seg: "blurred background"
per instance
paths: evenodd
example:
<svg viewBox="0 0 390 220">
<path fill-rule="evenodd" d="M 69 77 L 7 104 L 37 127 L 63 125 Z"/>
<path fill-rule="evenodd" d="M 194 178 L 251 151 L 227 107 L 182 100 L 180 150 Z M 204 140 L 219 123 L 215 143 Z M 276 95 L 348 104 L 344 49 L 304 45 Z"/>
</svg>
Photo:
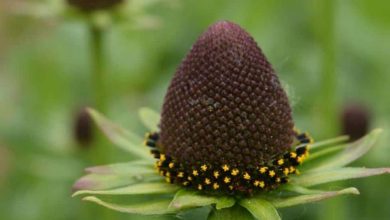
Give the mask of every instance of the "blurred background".
<svg viewBox="0 0 390 220">
<path fill-rule="evenodd" d="M 137 110 L 145 105 L 159 111 L 170 79 L 183 58 L 197 38 L 209 25 L 219 20 L 229 20 L 239 24 L 252 34 L 277 71 L 289 95 L 293 106 L 295 122 L 300 129 L 309 131 L 318 140 L 332 137 L 347 132 L 358 137 L 369 129 L 380 127 L 385 131 L 377 146 L 355 164 L 370 167 L 389 166 L 390 140 L 390 100 L 389 95 L 390 73 L 389 69 L 390 47 L 390 2 L 379 0 L 338 1 L 334 0 L 271 1 L 141 0 L 124 0 L 107 10 L 98 10 L 71 6 L 64 0 L 1 0 L 0 5 L 0 219 L 142 219 L 138 216 L 117 213 L 71 197 L 71 188 L 75 180 L 83 174 L 83 167 L 131 160 L 123 152 L 101 138 L 82 109 L 86 106 L 96 107 L 114 121 L 142 135 L 146 131 L 137 118 Z M 381 176 L 328 186 L 337 189 L 346 184 L 360 188 L 361 195 L 338 198 L 320 203 L 282 210 L 282 218 L 287 219 L 390 219 L 390 176 Z"/>
</svg>

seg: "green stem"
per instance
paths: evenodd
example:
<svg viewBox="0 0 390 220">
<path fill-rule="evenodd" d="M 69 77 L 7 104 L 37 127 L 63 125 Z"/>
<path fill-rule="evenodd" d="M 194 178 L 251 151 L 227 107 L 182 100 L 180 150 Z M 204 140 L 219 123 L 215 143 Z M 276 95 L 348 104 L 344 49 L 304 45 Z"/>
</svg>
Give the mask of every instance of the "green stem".
<svg viewBox="0 0 390 220">
<path fill-rule="evenodd" d="M 103 30 L 95 25 L 91 24 L 89 26 L 90 44 L 92 75 L 91 74 L 92 79 L 94 95 L 95 103 L 95 107 L 101 112 L 105 113 L 106 109 L 106 105 L 107 97 L 105 85 L 105 75 L 104 56 L 103 43 L 104 39 L 104 35 Z"/>
<path fill-rule="evenodd" d="M 92 20 L 89 24 L 90 49 L 91 79 L 93 87 L 94 107 L 100 112 L 106 114 L 107 108 L 107 101 L 106 78 L 105 61 L 104 38 L 105 30 L 97 25 Z M 96 138 L 95 141 L 95 145 L 91 160 L 95 164 L 108 163 L 111 155 L 111 150 L 106 146 L 110 146 L 107 141 L 101 133 L 96 127 L 95 129 Z"/>
<path fill-rule="evenodd" d="M 313 23 L 317 36 L 322 55 L 321 59 L 322 63 L 322 68 L 320 78 L 320 86 L 318 96 L 318 100 L 315 111 L 316 111 L 318 127 L 322 128 L 320 136 L 332 136 L 336 130 L 336 100 L 336 81 L 335 54 L 335 35 L 334 37 L 335 29 L 335 0 L 322 0 L 313 2 L 315 15 L 314 16 Z"/>
<path fill-rule="evenodd" d="M 336 92 L 337 84 L 335 48 L 335 18 L 336 0 L 323 0 L 321 1 L 316 1 L 317 5 L 317 13 L 318 11 L 317 24 L 319 39 L 323 55 L 322 60 L 322 67 L 320 97 L 318 105 L 320 108 L 320 113 L 319 117 L 321 121 L 319 126 L 322 128 L 322 135 L 334 135 L 337 130 L 336 124 L 337 120 L 336 109 Z M 344 198 L 339 198 L 325 202 L 322 206 L 322 210 L 329 215 L 321 215 L 319 219 L 345 219 L 346 215 L 345 208 L 346 203 Z"/>
</svg>

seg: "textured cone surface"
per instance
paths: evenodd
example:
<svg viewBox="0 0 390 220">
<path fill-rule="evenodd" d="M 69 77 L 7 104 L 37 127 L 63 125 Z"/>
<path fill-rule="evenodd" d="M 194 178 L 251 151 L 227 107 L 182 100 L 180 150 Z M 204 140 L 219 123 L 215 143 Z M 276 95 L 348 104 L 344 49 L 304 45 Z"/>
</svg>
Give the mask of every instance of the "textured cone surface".
<svg viewBox="0 0 390 220">
<path fill-rule="evenodd" d="M 122 0 L 67 0 L 69 4 L 79 8 L 82 10 L 86 11 L 90 11 L 102 9 L 107 9 L 112 7 L 124 1 Z"/>
<path fill-rule="evenodd" d="M 291 147 L 294 133 L 290 107 L 287 98 L 273 69 L 252 37 L 245 31 L 237 25 L 223 20 L 211 26 L 197 41 L 176 72 L 165 97 L 160 124 L 160 138 L 157 144 L 162 151 L 184 165 L 189 166 L 196 166 L 205 163 L 215 166 L 226 164 L 239 168 L 256 167 L 259 163 L 263 164 L 275 157 L 281 155 Z"/>
</svg>

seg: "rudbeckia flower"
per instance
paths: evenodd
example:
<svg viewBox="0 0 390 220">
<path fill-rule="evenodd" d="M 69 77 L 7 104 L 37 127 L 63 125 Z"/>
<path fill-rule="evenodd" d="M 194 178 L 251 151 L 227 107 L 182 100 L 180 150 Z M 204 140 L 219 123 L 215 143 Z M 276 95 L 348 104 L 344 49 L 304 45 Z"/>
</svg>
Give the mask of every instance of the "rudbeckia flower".
<svg viewBox="0 0 390 220">
<path fill-rule="evenodd" d="M 142 139 L 114 124 L 93 109 L 88 111 L 110 140 L 137 156 L 139 160 L 132 162 L 87 168 L 88 174 L 74 184 L 75 195 L 88 195 L 84 199 L 118 211 L 150 215 L 180 213 L 186 210 L 199 207 L 206 207 L 209 212 L 208 219 L 218 219 L 227 216 L 236 216 L 237 218 L 280 219 L 277 209 L 321 200 L 344 194 L 359 194 L 358 190 L 352 187 L 335 191 L 327 191 L 307 188 L 335 181 L 381 174 L 390 172 L 389 168 L 379 168 L 375 169 L 344 167 L 368 151 L 375 142 L 381 130 L 375 130 L 370 134 L 354 143 L 344 144 L 346 137 L 340 137 L 315 143 L 307 133 L 301 132 L 295 127 L 288 99 L 273 68 L 252 37 L 238 25 L 223 20 L 211 26 L 201 35 L 175 73 L 164 100 L 161 115 L 145 108 L 140 110 L 141 119 L 150 130 L 146 135 L 143 142 L 148 147 L 139 147 Z M 117 195 L 127 195 L 132 198 L 132 202 L 127 204 L 108 202 L 102 195 L 113 197 Z M 145 195 L 143 199 L 135 195 Z"/>
</svg>

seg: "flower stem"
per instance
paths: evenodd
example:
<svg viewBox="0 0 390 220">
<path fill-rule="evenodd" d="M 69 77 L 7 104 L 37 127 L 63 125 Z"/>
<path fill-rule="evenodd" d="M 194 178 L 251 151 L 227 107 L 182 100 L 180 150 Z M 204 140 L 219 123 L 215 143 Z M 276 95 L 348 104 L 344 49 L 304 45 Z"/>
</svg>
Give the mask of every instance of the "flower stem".
<svg viewBox="0 0 390 220">
<path fill-rule="evenodd" d="M 92 20 L 89 24 L 90 59 L 91 69 L 91 80 L 93 87 L 94 108 L 103 113 L 107 113 L 107 101 L 108 99 L 106 87 L 106 81 L 105 58 L 104 41 L 105 29 L 96 25 Z M 91 160 L 95 164 L 107 163 L 111 155 L 111 150 L 107 146 L 107 141 L 99 131 L 95 127 L 96 138 L 95 143 L 95 147 Z"/>
<path fill-rule="evenodd" d="M 335 39 L 335 0 L 323 0 L 321 1 L 317 1 L 313 4 L 316 10 L 315 17 L 313 25 L 314 25 L 317 33 L 317 37 L 322 53 L 321 61 L 322 65 L 320 80 L 319 97 L 316 107 L 318 123 L 318 127 L 321 127 L 321 136 L 330 136 L 334 135 L 336 130 L 335 123 L 328 123 L 336 121 L 336 89 L 337 85 L 336 74 Z"/>
<path fill-rule="evenodd" d="M 92 79 L 94 95 L 95 105 L 100 112 L 105 113 L 106 109 L 107 96 L 106 92 L 105 83 L 105 77 L 104 54 L 103 43 L 104 39 L 104 34 L 103 30 L 95 25 L 91 24 L 89 25 L 90 45 L 90 49 L 92 76 L 91 74 Z"/>
</svg>

